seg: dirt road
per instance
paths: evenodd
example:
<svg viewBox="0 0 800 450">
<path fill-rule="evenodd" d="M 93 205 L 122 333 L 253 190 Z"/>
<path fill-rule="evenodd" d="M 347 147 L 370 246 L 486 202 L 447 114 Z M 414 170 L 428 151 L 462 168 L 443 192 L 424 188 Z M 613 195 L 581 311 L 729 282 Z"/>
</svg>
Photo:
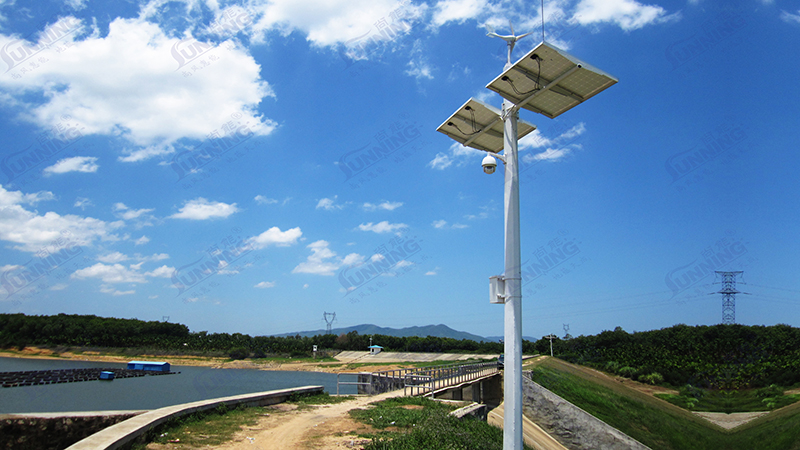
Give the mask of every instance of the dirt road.
<svg viewBox="0 0 800 450">
<path fill-rule="evenodd" d="M 364 408 L 371 403 L 403 395 L 403 391 L 400 390 L 368 397 L 360 397 L 338 404 L 313 406 L 309 409 L 297 410 L 285 410 L 261 419 L 256 425 L 236 434 L 232 440 L 216 448 L 222 450 L 268 450 L 279 449 L 283 450 L 336 449 L 361 448 L 367 441 L 357 436 L 356 433 L 369 427 L 351 420 L 347 411 L 359 408 Z"/>
<path fill-rule="evenodd" d="M 567 450 L 567 449 L 528 418 L 523 415 L 523 442 L 529 446 L 538 450 Z M 488 418 L 487 422 L 502 429 L 504 421 L 504 404 L 503 404 L 489 412 Z"/>
</svg>

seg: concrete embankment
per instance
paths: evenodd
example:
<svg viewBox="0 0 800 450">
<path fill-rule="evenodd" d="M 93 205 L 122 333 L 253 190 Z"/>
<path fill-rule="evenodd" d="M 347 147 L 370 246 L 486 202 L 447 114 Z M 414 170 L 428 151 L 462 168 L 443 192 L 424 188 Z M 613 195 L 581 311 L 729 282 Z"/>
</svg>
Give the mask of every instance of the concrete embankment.
<svg viewBox="0 0 800 450">
<path fill-rule="evenodd" d="M 265 406 L 285 402 L 291 396 L 295 394 L 304 395 L 322 393 L 325 389 L 321 386 L 306 386 L 294 388 L 240 395 L 200 401 L 161 408 L 141 414 L 116 424 L 90 436 L 70 446 L 67 450 L 111 450 L 121 448 L 140 439 L 145 439 L 149 431 L 171 420 L 185 415 L 214 409 L 223 405 L 227 407 L 246 406 Z"/>
<path fill-rule="evenodd" d="M 523 376 L 523 411 L 524 415 L 536 422 L 541 428 L 570 450 L 586 449 L 621 450 L 650 450 L 648 447 L 602 421 L 531 380 Z"/>
<path fill-rule="evenodd" d="M 35 413 L 27 414 L 8 414 L 0 415 L 0 449 L 23 449 L 34 450 L 63 449 L 101 430 L 144 412 L 145 411 L 104 411 L 100 412 Z"/>
</svg>

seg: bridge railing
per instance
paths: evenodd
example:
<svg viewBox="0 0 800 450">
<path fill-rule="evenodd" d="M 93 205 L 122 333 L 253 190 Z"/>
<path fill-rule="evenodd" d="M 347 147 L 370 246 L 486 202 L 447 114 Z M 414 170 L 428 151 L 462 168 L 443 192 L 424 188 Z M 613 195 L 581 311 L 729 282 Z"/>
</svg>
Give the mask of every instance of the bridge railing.
<svg viewBox="0 0 800 450">
<path fill-rule="evenodd" d="M 498 373 L 499 371 L 499 366 L 497 362 L 484 362 L 486 363 L 459 364 L 444 366 L 437 366 L 419 369 L 405 376 L 404 393 L 412 395 L 428 395 L 439 389 L 460 384 Z"/>
<path fill-rule="evenodd" d="M 481 363 L 455 364 L 417 368 L 399 369 L 370 373 L 347 374 L 341 373 L 337 375 L 337 395 L 340 385 L 356 385 L 358 393 L 371 395 L 401 389 L 407 395 L 426 395 L 444 387 L 455 385 L 497 373 L 499 369 L 498 363 L 494 361 Z M 340 375 L 357 375 L 357 381 L 353 382 L 341 381 Z"/>
</svg>

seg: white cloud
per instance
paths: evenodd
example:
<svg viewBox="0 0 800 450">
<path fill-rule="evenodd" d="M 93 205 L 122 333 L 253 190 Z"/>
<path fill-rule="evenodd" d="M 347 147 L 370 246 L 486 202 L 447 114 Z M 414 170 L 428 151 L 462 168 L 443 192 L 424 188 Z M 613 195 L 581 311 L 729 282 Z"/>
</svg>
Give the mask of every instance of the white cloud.
<svg viewBox="0 0 800 450">
<path fill-rule="evenodd" d="M 129 260 L 130 258 L 129 256 L 125 255 L 120 252 L 116 252 L 105 255 L 99 256 L 98 255 L 97 260 L 104 263 L 117 263 Z"/>
<path fill-rule="evenodd" d="M 293 228 L 282 231 L 277 227 L 272 227 L 264 232 L 247 240 L 247 243 L 255 249 L 262 249 L 271 245 L 280 246 L 287 246 L 295 244 L 302 236 L 302 230 L 298 227 Z"/>
<path fill-rule="evenodd" d="M 107 265 L 100 262 L 95 265 L 75 271 L 70 277 L 76 279 L 99 278 L 104 283 L 144 283 L 147 281 L 144 275 L 137 270 L 132 268 L 126 267 L 120 264 L 115 264 Z"/>
<path fill-rule="evenodd" d="M 0 185 L 0 207 L 22 204 L 26 204 L 33 205 L 41 201 L 47 201 L 55 199 L 55 197 L 52 192 L 46 191 L 42 191 L 32 194 L 24 194 L 20 191 L 8 191 Z"/>
<path fill-rule="evenodd" d="M 668 16 L 663 8 L 659 6 L 644 5 L 634 0 L 581 0 L 576 6 L 572 19 L 582 25 L 604 22 L 614 23 L 624 30 L 634 30 L 650 24 L 663 22 L 677 16 Z"/>
<path fill-rule="evenodd" d="M 150 240 L 148 237 L 144 236 L 142 236 L 142 237 L 136 240 L 135 243 L 136 246 L 143 245 L 151 241 Z"/>
<path fill-rule="evenodd" d="M 113 295 L 114 296 L 130 295 L 135 294 L 135 290 L 121 291 L 107 285 L 101 285 L 100 290 L 100 292 Z"/>
<path fill-rule="evenodd" d="M 408 225 L 401 223 L 391 224 L 387 221 L 383 221 L 375 224 L 371 222 L 364 224 L 360 224 L 358 227 L 359 230 L 364 231 L 371 231 L 379 234 L 386 233 L 396 232 L 403 229 L 408 228 Z"/>
<path fill-rule="evenodd" d="M 452 165 L 453 161 L 447 154 L 439 152 L 435 155 L 434 159 L 429 162 L 428 166 L 434 169 L 442 170 Z"/>
<path fill-rule="evenodd" d="M 337 254 L 329 249 L 329 242 L 320 240 L 308 245 L 307 248 L 311 249 L 312 253 L 308 258 L 293 269 L 291 273 L 303 273 L 328 276 L 333 275 L 336 270 L 342 265 L 342 261 L 334 259 Z"/>
<path fill-rule="evenodd" d="M 277 284 L 274 282 L 269 282 L 263 281 L 265 282 L 260 282 L 253 287 L 264 289 L 273 287 Z"/>
<path fill-rule="evenodd" d="M 343 209 L 345 205 L 343 204 L 336 204 L 336 199 L 339 197 L 336 195 L 332 198 L 323 198 L 319 200 L 317 206 L 316 204 L 316 209 L 322 209 L 330 211 Z"/>
<path fill-rule="evenodd" d="M 434 7 L 432 21 L 435 26 L 440 26 L 452 21 L 462 23 L 466 20 L 476 18 L 484 11 L 488 9 L 487 1 L 483 0 L 440 0 Z"/>
<path fill-rule="evenodd" d="M 170 278 L 173 274 L 175 272 L 175 268 L 164 265 L 151 271 L 145 273 L 144 276 L 163 278 Z"/>
<path fill-rule="evenodd" d="M 376 204 L 366 202 L 363 204 L 363 208 L 368 211 L 374 211 L 379 209 L 384 210 L 392 211 L 402 206 L 404 204 L 401 202 L 395 202 L 383 201 L 382 203 Z"/>
<path fill-rule="evenodd" d="M 136 219 L 145 214 L 154 211 L 154 209 L 141 209 L 135 210 L 131 209 L 122 203 L 116 203 L 112 209 L 116 214 L 116 216 L 124 220 L 129 220 Z"/>
<path fill-rule="evenodd" d="M 49 290 L 54 291 L 58 291 L 66 289 L 69 285 L 65 283 L 59 283 L 50 287 Z"/>
<path fill-rule="evenodd" d="M 261 116 L 256 108 L 263 98 L 275 95 L 270 86 L 260 78 L 261 67 L 243 48 L 224 44 L 214 47 L 207 43 L 167 36 L 157 25 L 146 20 L 117 18 L 109 24 L 108 34 L 101 38 L 97 32 L 81 40 L 74 40 L 81 32 L 77 31 L 62 38 L 59 43 L 71 45 L 66 51 L 58 52 L 51 48 L 40 53 L 49 60 L 21 78 L 1 77 L 0 85 L 19 105 L 25 105 L 30 112 L 22 117 L 45 128 L 50 128 L 66 117 L 71 117 L 72 133 L 82 135 L 98 134 L 120 136 L 139 148 L 130 149 L 121 160 L 132 162 L 171 152 L 171 144 L 182 138 L 202 139 L 229 120 L 232 111 L 242 115 L 236 120 L 257 135 L 267 135 L 277 126 L 274 122 Z M 195 48 L 211 49 L 205 54 L 217 56 L 217 60 L 196 73 L 181 65 Z M 83 28 L 83 22 L 73 17 L 66 17 L 47 29 L 52 33 L 65 34 L 58 29 L 75 30 Z M 10 36 L 0 35 L 0 44 L 12 52 L 25 45 L 32 47 L 45 41 L 26 43 Z"/>
<path fill-rule="evenodd" d="M 468 225 L 467 225 L 456 223 L 449 225 L 447 221 L 443 220 L 437 220 L 432 223 L 432 224 L 435 228 L 440 229 L 459 229 L 468 228 Z"/>
<path fill-rule="evenodd" d="M 84 209 L 89 206 L 94 206 L 92 202 L 87 198 L 78 197 L 75 202 L 73 206 L 81 208 L 82 210 L 86 210 Z"/>
<path fill-rule="evenodd" d="M 31 204 L 54 197 L 48 192 L 42 192 L 34 194 L 23 194 L 19 191 L 7 191 L 0 185 L 0 239 L 18 244 L 15 248 L 23 251 L 36 252 L 55 240 L 67 240 L 69 244 L 81 246 L 89 245 L 96 240 L 111 241 L 120 239 L 112 232 L 122 226 L 122 222 L 108 222 L 88 217 L 82 217 L 74 215 L 60 215 L 54 212 L 47 212 L 43 215 L 24 209 L 20 204 L 27 203 Z"/>
<path fill-rule="evenodd" d="M 159 156 L 165 156 L 174 153 L 174 146 L 167 144 L 162 145 L 151 145 L 143 148 L 131 149 L 127 149 L 123 150 L 124 156 L 117 157 L 119 162 L 137 162 L 142 161 Z"/>
<path fill-rule="evenodd" d="M 170 218 L 196 220 L 205 220 L 215 218 L 225 218 L 239 211 L 235 203 L 231 204 L 209 201 L 204 198 L 200 197 L 199 198 L 185 202 L 183 207 L 177 213 L 170 216 Z"/>
<path fill-rule="evenodd" d="M 379 35 L 374 23 L 383 19 L 395 28 L 403 29 L 409 26 L 399 27 L 392 15 L 396 10 L 403 17 L 403 22 L 409 22 L 420 16 L 426 7 L 422 5 L 405 4 L 392 0 L 330 0 L 323 2 L 312 0 L 274 0 L 267 2 L 258 2 L 251 8 L 259 15 L 250 29 L 256 41 L 263 40 L 266 33 L 272 30 L 279 30 L 286 36 L 296 29 L 304 32 L 308 41 L 317 46 L 324 47 L 361 39 L 371 34 Z"/>
<path fill-rule="evenodd" d="M 278 200 L 266 197 L 261 195 L 257 195 L 254 199 L 256 203 L 264 205 L 265 204 L 274 204 L 278 203 Z"/>
<path fill-rule="evenodd" d="M 798 10 L 797 14 L 793 14 L 786 11 L 782 10 L 780 15 L 780 19 L 788 23 L 800 24 L 800 10 Z"/>
<path fill-rule="evenodd" d="M 70 172 L 75 172 L 92 173 L 96 172 L 99 166 L 96 162 L 98 158 L 94 157 L 80 157 L 76 156 L 59 160 L 53 165 L 48 167 L 43 170 L 44 175 L 47 176 L 54 174 L 60 174 Z"/>
</svg>

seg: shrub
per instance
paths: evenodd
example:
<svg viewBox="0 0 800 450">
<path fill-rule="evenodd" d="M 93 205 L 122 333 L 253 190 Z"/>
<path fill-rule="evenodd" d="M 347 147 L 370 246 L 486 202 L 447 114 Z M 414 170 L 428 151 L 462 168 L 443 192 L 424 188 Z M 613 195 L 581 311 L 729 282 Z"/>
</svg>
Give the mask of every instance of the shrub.
<svg viewBox="0 0 800 450">
<path fill-rule="evenodd" d="M 658 384 L 663 382 L 663 376 L 656 372 L 654 372 L 647 375 L 643 375 L 639 377 L 639 381 L 653 385 Z"/>
<path fill-rule="evenodd" d="M 248 350 L 243 347 L 235 347 L 230 350 L 229 355 L 230 359 L 238 360 L 248 358 L 249 354 Z"/>
<path fill-rule="evenodd" d="M 619 375 L 625 377 L 633 379 L 636 374 L 637 374 L 637 370 L 634 368 L 629 366 L 625 366 L 621 368 L 620 368 L 618 372 Z"/>
</svg>

